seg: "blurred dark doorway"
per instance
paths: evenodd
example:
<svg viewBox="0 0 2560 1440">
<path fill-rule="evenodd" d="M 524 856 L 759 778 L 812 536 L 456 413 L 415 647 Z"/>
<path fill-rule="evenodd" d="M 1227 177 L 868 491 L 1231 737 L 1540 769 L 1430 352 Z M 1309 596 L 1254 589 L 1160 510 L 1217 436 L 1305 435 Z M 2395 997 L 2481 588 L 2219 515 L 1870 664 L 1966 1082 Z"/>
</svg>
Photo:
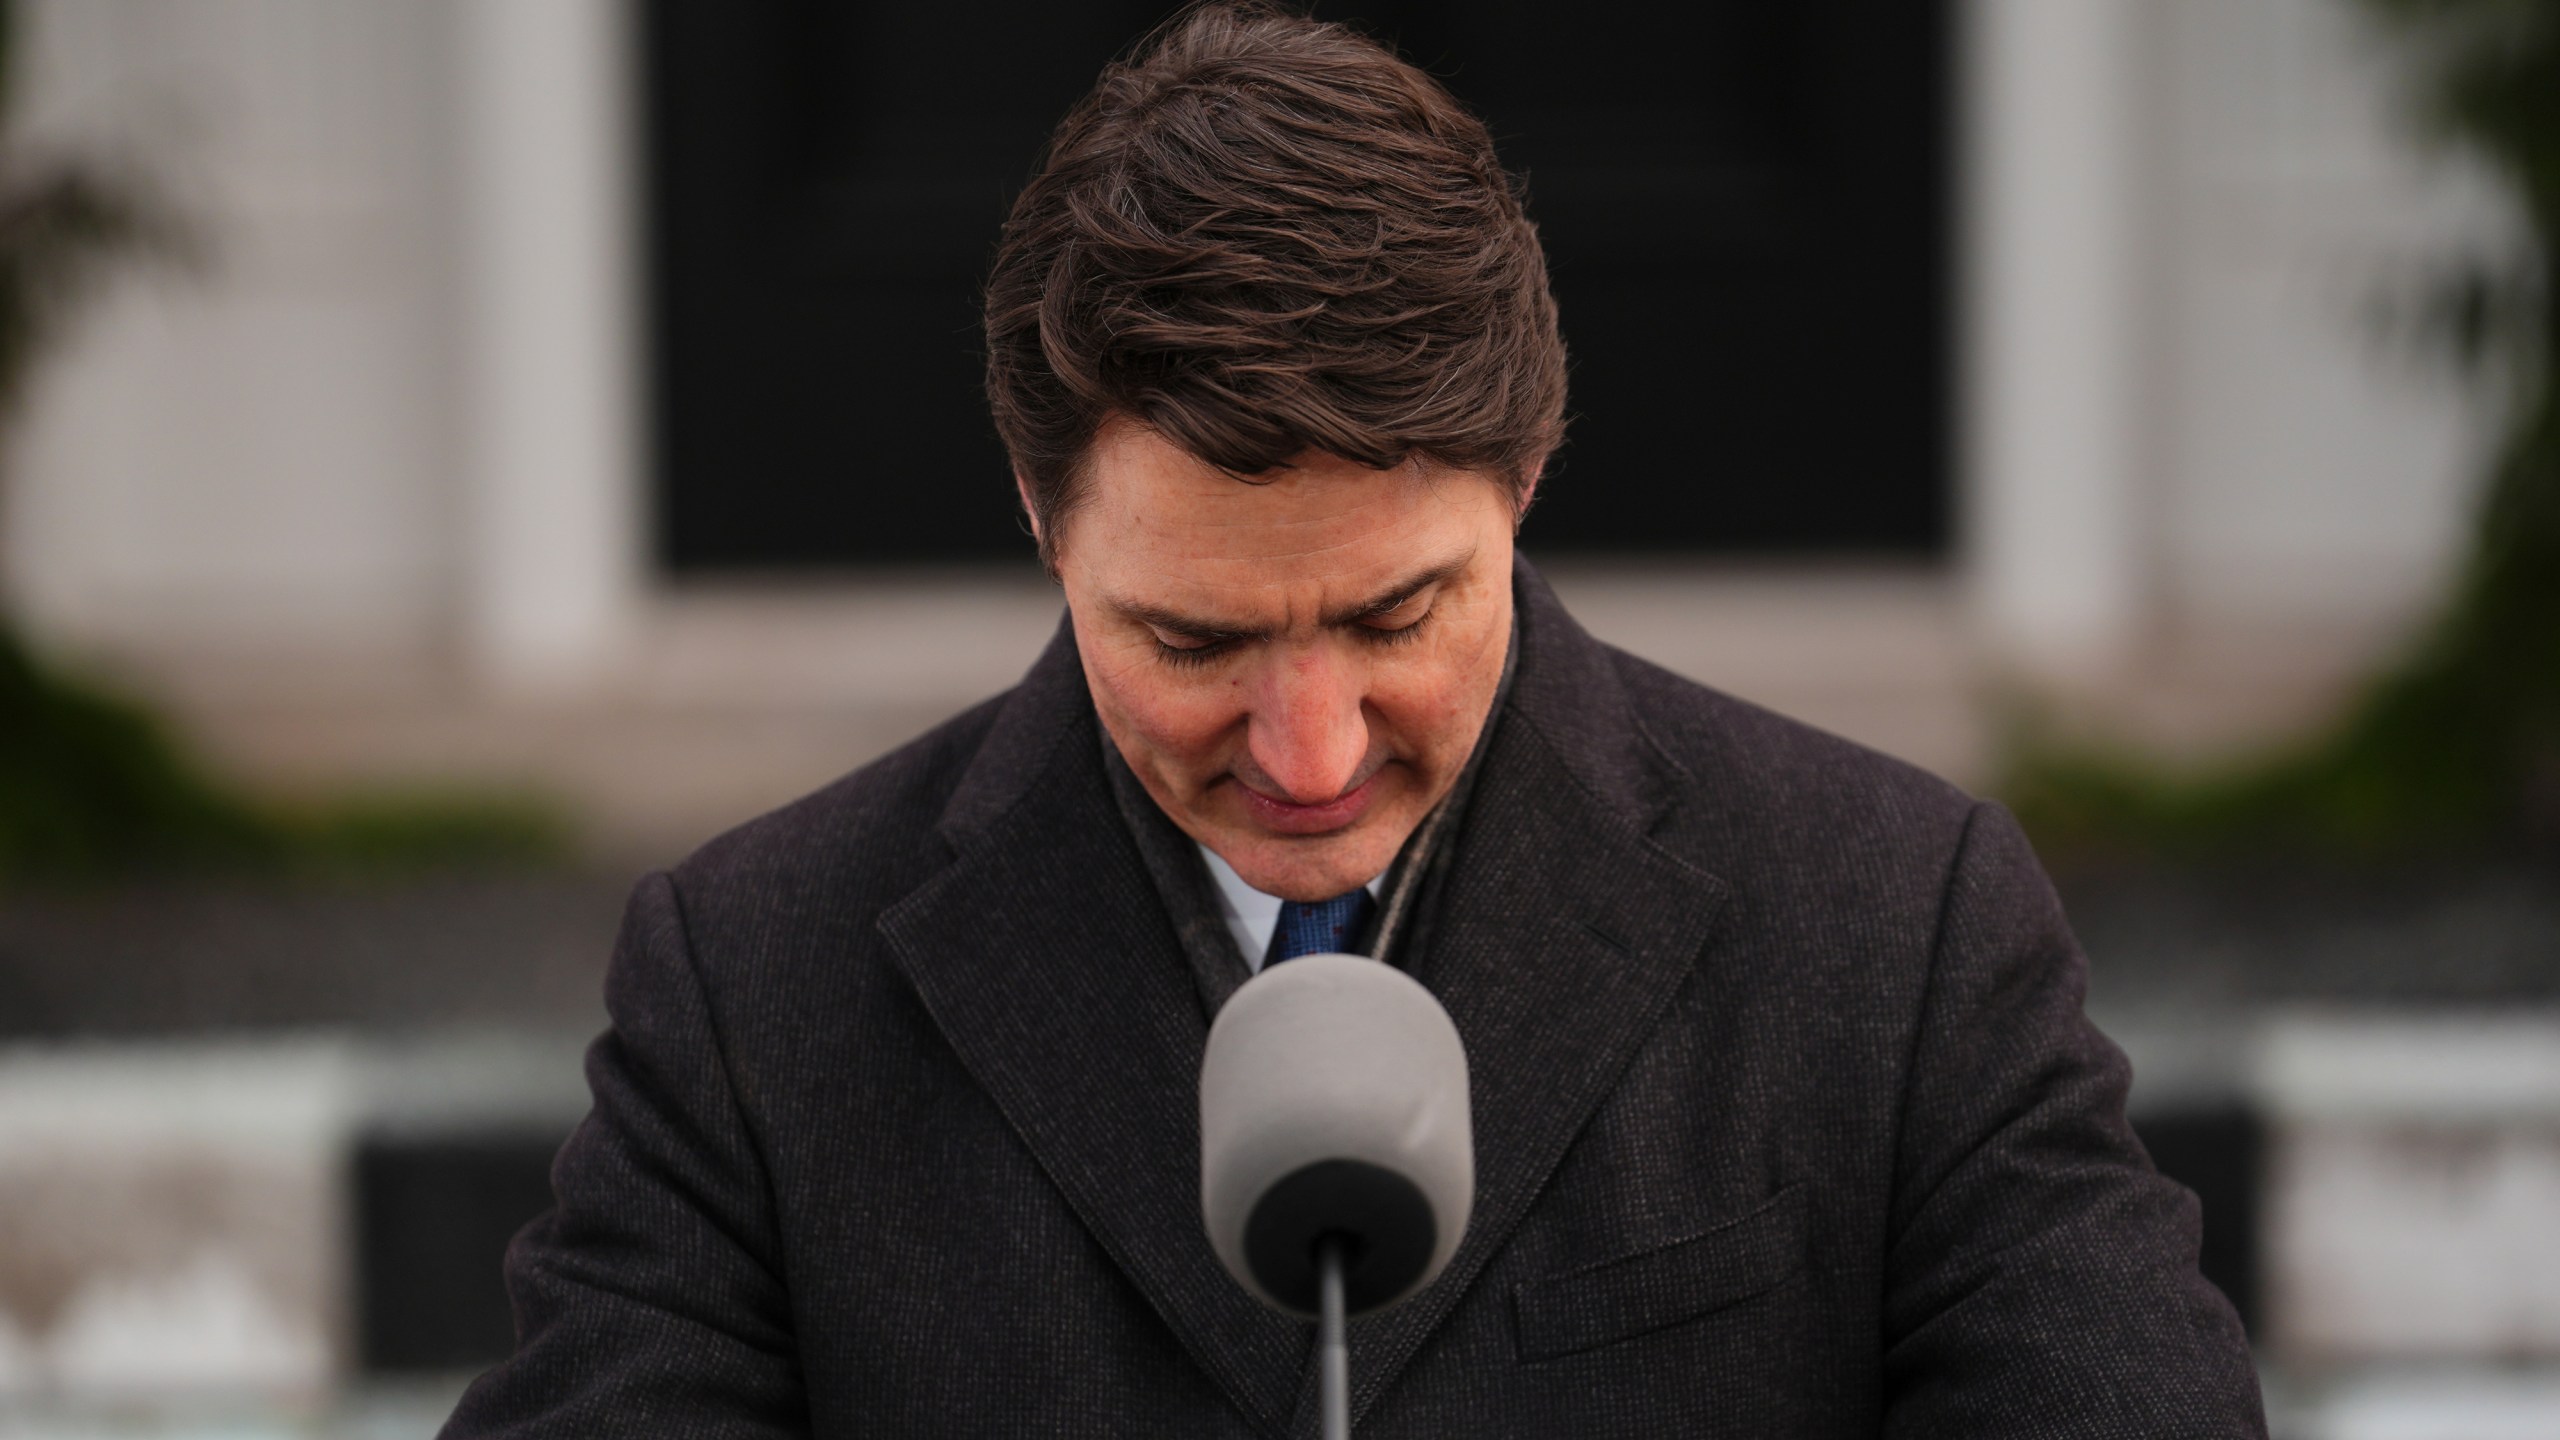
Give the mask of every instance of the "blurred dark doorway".
<svg viewBox="0 0 2560 1440">
<path fill-rule="evenodd" d="M 1526 535 L 1536 551 L 1940 553 L 1947 532 L 1946 0 L 1697 0 L 1681 5 L 1576 8 L 1511 0 L 1317 6 L 1394 41 L 1487 116 L 1544 229 L 1573 362 L 1573 435 Z M 1002 216 L 1050 126 L 1108 59 L 1172 7 L 1119 0 L 920 4 L 650 0 L 646 7 L 659 556 L 676 573 L 1027 556 L 978 386 L 976 290 Z"/>
</svg>

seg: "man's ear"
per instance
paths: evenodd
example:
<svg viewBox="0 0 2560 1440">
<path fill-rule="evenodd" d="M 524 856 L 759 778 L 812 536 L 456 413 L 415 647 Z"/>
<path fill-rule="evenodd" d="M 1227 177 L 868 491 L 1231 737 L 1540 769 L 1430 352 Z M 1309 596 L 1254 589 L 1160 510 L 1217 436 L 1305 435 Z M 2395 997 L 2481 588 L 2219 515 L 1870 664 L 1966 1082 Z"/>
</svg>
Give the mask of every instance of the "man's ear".
<svg viewBox="0 0 2560 1440">
<path fill-rule="evenodd" d="M 1524 478 L 1518 490 L 1514 504 L 1514 517 L 1515 531 L 1528 512 L 1534 501 L 1548 457 L 1542 454 L 1526 468 Z"/>
<path fill-rule="evenodd" d="M 1036 544 L 1041 542 L 1039 513 L 1033 499 L 1033 491 L 1029 480 L 1019 468 L 1015 467 L 1012 472 L 1019 502 L 1021 506 L 1025 524 Z"/>
</svg>

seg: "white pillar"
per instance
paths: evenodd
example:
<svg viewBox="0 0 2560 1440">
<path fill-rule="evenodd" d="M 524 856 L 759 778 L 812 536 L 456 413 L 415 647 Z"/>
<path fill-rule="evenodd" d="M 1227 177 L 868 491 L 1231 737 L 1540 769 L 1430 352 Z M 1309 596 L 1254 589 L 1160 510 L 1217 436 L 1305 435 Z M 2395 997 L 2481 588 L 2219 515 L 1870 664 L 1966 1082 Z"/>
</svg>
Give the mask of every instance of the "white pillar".
<svg viewBox="0 0 2560 1440">
<path fill-rule="evenodd" d="M 635 41 L 625 0 L 463 0 L 456 11 L 461 43 L 461 211 L 464 304 L 461 391 L 467 494 L 462 620 L 468 656 L 483 678 L 505 691 L 555 694 L 579 689 L 609 671 L 630 636 L 642 569 L 642 464 L 637 272 Z"/>
<path fill-rule="evenodd" d="M 2061 682 L 2102 678 L 2123 659 L 2141 617 L 2143 536 L 2137 496 L 2141 389 L 2139 306 L 2138 0 L 1969 0 L 1963 9 L 1962 97 L 1963 540 L 1977 622 L 1995 658 L 2014 671 Z"/>
</svg>

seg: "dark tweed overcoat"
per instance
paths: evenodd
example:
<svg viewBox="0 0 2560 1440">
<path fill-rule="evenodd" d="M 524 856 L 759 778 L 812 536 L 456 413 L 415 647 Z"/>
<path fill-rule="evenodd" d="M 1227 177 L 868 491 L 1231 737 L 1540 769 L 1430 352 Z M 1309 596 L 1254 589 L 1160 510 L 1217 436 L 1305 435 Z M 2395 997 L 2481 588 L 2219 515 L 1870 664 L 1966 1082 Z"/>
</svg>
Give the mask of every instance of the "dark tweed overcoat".
<svg viewBox="0 0 2560 1440">
<path fill-rule="evenodd" d="M 1922 773 L 1677 678 L 1588 638 L 1523 566 L 1518 658 L 1416 974 L 1445 1001 L 1470 1052 L 1480 1188 L 1471 1228 L 1447 1273 L 1410 1303 L 1352 1326 L 1356 1428 L 1367 1436 L 2261 1436 L 2256 1378 L 2234 1312 L 2196 1271 L 2197 1205 L 2153 1170 L 2122 1118 L 2127 1064 L 2082 1016 L 2085 962 L 2013 821 Z M 612 1025 L 588 1059 L 595 1107 L 556 1162 L 557 1205 L 507 1255 L 519 1350 L 469 1390 L 446 1436 L 1315 1436 L 1311 1328 L 1262 1309 L 1217 1266 L 1198 1221 L 1196 1077 L 1209 1015 L 1162 896 L 1114 803 L 1073 642 L 1064 630 L 1020 686 L 821 792 L 731 833 L 637 889 L 606 985 Z"/>
</svg>

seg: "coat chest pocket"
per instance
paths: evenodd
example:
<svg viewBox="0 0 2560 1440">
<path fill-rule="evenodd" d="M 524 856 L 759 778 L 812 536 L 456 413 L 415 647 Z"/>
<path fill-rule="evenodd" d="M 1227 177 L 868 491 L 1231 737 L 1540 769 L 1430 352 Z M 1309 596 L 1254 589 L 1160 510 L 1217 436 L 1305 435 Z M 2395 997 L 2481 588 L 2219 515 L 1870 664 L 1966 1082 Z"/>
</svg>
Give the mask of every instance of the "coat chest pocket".
<svg viewBox="0 0 2560 1440">
<path fill-rule="evenodd" d="M 1523 1283 L 1514 1292 L 1520 1358 L 1525 1361 L 1549 1359 L 1610 1344 L 1740 1303 L 1777 1288 L 1804 1267 L 1806 1236 L 1805 1196 L 1801 1184 L 1790 1186 L 1751 1211 L 1675 1241 L 1582 1268 Z"/>
</svg>

